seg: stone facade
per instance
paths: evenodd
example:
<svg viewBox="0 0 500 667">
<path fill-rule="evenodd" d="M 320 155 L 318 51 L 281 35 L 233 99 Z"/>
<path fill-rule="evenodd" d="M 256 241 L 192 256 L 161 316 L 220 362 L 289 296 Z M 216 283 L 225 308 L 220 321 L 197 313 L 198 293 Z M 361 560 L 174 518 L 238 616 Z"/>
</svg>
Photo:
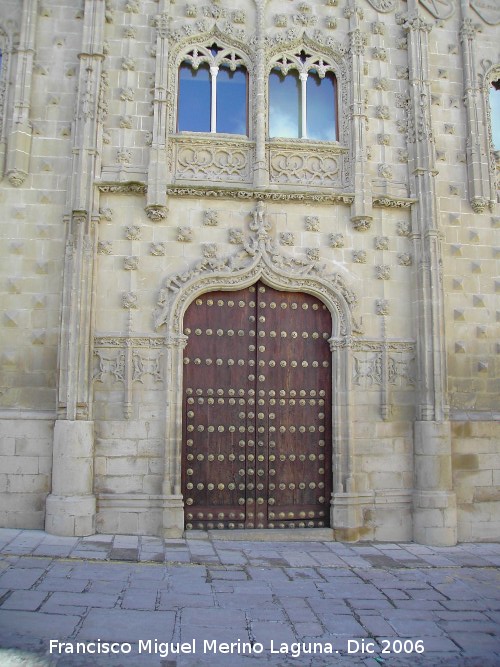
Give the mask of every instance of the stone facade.
<svg viewBox="0 0 500 667">
<path fill-rule="evenodd" d="M 499 328 L 498 166 L 492 144 L 488 89 L 500 76 L 497 41 L 500 12 L 495 0 L 314 0 L 283 3 L 278 0 L 214 0 L 189 4 L 167 0 L 3 0 L 0 7 L 1 78 L 0 83 L 0 254 L 0 525 L 43 529 L 57 534 L 78 535 L 106 532 L 179 536 L 183 529 L 180 459 L 182 400 L 183 315 L 190 302 L 206 290 L 243 288 L 260 279 L 277 289 L 307 291 L 323 301 L 332 314 L 334 488 L 330 523 L 338 539 L 414 540 L 435 545 L 500 538 Z M 239 53 L 249 73 L 249 136 L 176 132 L 178 66 L 190 49 L 214 43 Z M 338 142 L 268 139 L 268 73 L 279 58 L 304 50 L 332 65 L 338 83 Z"/>
</svg>

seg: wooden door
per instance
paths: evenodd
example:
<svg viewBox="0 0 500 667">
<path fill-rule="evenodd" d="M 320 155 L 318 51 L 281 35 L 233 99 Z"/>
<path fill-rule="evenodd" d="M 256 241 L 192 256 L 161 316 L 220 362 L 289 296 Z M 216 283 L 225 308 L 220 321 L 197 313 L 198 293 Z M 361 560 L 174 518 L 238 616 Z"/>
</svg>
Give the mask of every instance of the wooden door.
<svg viewBox="0 0 500 667">
<path fill-rule="evenodd" d="M 332 475 L 331 464 L 331 356 L 327 340 L 331 334 L 331 317 L 325 306 L 314 297 L 300 293 L 281 292 L 260 283 L 238 292 L 221 291 L 204 294 L 188 308 L 185 318 L 185 332 L 189 338 L 184 357 L 184 429 L 182 475 L 186 529 L 315 527 L 328 525 Z"/>
</svg>

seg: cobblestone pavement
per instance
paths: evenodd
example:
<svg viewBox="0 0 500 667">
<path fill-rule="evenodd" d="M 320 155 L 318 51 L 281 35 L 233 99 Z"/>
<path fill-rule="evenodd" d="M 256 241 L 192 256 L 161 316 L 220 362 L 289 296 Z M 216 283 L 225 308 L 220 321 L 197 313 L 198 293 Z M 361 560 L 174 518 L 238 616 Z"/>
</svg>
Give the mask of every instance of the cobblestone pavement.
<svg viewBox="0 0 500 667">
<path fill-rule="evenodd" d="M 83 539 L 54 537 L 43 532 L 0 529 L 0 667 L 102 667 L 252 667 L 401 666 L 498 667 L 500 663 L 500 544 L 464 544 L 448 549 L 409 544 L 348 544 L 326 541 L 227 541 L 218 534 L 193 533 L 188 539 L 166 540 L 150 537 L 98 535 Z M 116 641 L 119 654 L 67 654 L 63 651 L 80 643 L 89 650 L 98 638 L 103 646 Z M 64 642 L 50 654 L 49 640 Z M 224 653 L 224 642 L 234 643 L 231 653 Z M 184 653 L 173 652 L 182 642 Z"/>
</svg>

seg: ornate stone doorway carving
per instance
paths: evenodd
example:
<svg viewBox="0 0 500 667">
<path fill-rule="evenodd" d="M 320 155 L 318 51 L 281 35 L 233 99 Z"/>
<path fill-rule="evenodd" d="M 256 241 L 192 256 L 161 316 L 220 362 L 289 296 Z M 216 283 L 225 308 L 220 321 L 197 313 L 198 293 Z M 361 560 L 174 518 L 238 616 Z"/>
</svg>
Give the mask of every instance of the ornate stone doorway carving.
<svg viewBox="0 0 500 667">
<path fill-rule="evenodd" d="M 183 363 L 188 337 L 184 332 L 186 313 L 193 302 L 214 291 L 223 289 L 227 299 L 236 292 L 249 288 L 259 281 L 283 295 L 294 292 L 326 306 L 331 325 L 329 343 L 330 353 L 331 411 L 330 420 L 333 466 L 332 484 L 333 490 L 329 525 L 351 525 L 350 497 L 344 498 L 352 469 L 349 425 L 350 387 L 349 349 L 353 334 L 360 333 L 360 327 L 352 312 L 357 300 L 354 292 L 348 288 L 340 273 L 329 273 L 325 266 L 317 262 L 283 255 L 274 242 L 271 225 L 267 217 L 264 203 L 259 202 L 252 214 L 249 239 L 243 242 L 242 249 L 229 257 L 205 259 L 190 270 L 167 277 L 163 283 L 155 313 L 156 328 L 166 325 L 166 365 L 167 369 L 166 394 L 166 442 L 163 490 L 163 534 L 167 537 L 177 537 L 184 531 L 183 462 L 183 417 L 185 406 Z"/>
<path fill-rule="evenodd" d="M 184 354 L 184 401 L 182 474 L 186 529 L 319 527 L 328 525 L 332 485 L 331 386 L 331 354 L 328 342 L 331 336 L 331 315 L 323 303 L 311 295 L 276 290 L 260 282 L 237 292 L 218 291 L 205 293 L 195 300 L 185 313 L 184 328 L 188 341 Z"/>
</svg>

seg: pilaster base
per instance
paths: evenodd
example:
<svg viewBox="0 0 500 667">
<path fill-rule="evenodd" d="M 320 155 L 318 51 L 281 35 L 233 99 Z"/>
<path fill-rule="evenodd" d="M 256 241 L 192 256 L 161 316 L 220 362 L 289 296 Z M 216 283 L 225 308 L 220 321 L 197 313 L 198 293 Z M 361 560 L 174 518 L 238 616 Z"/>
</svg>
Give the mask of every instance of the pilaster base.
<svg viewBox="0 0 500 667">
<path fill-rule="evenodd" d="M 363 513 L 364 509 L 373 505 L 374 497 L 373 492 L 359 492 L 357 493 L 339 493 L 333 494 L 330 514 L 331 522 L 331 526 L 334 532 L 334 539 L 338 541 L 355 542 L 361 539 L 368 539 L 367 533 L 372 529 L 364 527 Z"/>
<path fill-rule="evenodd" d="M 86 421 L 57 420 L 55 424 L 54 431 L 52 481 L 52 492 L 46 500 L 46 511 L 45 528 L 48 533 L 66 536 L 87 536 L 95 533 L 96 501 L 93 491 L 94 423 Z"/>
<path fill-rule="evenodd" d="M 96 499 L 94 495 L 86 496 L 57 496 L 52 494 L 47 497 L 46 502 L 45 532 L 61 536 L 81 537 L 95 534 Z"/>
<path fill-rule="evenodd" d="M 415 542 L 431 546 L 454 546 L 457 542 L 457 510 L 455 493 L 450 491 L 415 491 L 413 501 L 413 538 Z"/>
<path fill-rule="evenodd" d="M 183 536 L 184 532 L 184 504 L 182 495 L 174 495 L 164 497 L 163 504 L 163 517 L 162 538 L 178 538 Z"/>
<path fill-rule="evenodd" d="M 414 457 L 415 489 L 413 499 L 413 540 L 419 543 L 435 546 L 451 546 L 457 543 L 457 520 L 456 497 L 452 489 L 451 440 L 450 422 L 438 422 L 430 421 L 416 421 L 414 425 Z"/>
</svg>

